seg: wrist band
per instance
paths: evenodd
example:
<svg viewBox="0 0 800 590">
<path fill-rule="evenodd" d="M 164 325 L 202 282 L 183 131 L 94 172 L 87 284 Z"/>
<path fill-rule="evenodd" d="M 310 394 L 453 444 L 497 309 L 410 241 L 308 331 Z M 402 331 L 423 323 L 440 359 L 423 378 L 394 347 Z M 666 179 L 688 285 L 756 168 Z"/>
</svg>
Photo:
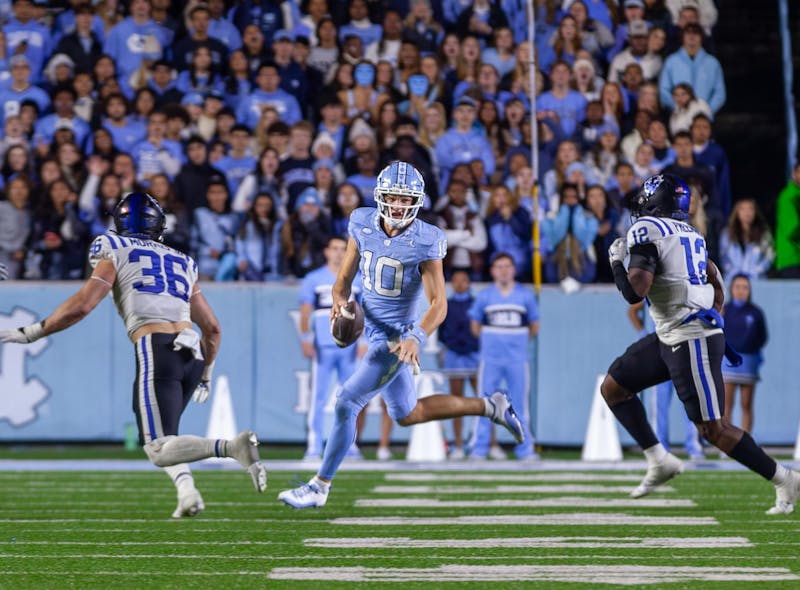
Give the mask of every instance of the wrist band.
<svg viewBox="0 0 800 590">
<path fill-rule="evenodd" d="M 408 335 L 417 340 L 421 348 L 427 340 L 427 334 L 424 329 L 419 326 L 415 326 Z"/>
<path fill-rule="evenodd" d="M 38 322 L 36 323 L 19 329 L 23 332 L 29 343 L 38 340 L 44 336 L 44 329 L 43 322 Z"/>
<path fill-rule="evenodd" d="M 206 365 L 202 373 L 201 377 L 201 381 L 209 382 L 211 380 L 215 361 L 212 361 L 210 364 Z"/>
</svg>

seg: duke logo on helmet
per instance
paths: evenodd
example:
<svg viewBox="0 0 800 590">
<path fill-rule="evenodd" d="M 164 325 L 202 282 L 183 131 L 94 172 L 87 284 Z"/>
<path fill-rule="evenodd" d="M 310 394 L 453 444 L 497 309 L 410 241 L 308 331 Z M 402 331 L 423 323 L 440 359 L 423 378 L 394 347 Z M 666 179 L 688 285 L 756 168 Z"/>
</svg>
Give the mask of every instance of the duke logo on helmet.
<svg viewBox="0 0 800 590">
<path fill-rule="evenodd" d="M 640 191 L 633 199 L 631 205 L 631 212 L 637 217 L 649 216 L 660 217 L 669 217 L 674 219 L 683 220 L 687 219 L 690 201 L 690 189 L 680 178 L 667 174 L 659 174 L 650 177 L 645 180 Z"/>
<path fill-rule="evenodd" d="M 395 228 L 404 227 L 413 221 L 424 202 L 425 194 L 425 182 L 419 171 L 410 164 L 400 161 L 395 161 L 381 171 L 378 175 L 374 195 L 380 217 L 390 226 Z M 412 197 L 412 203 L 408 205 L 397 203 L 387 203 L 386 199 L 389 195 L 399 197 Z M 392 210 L 403 210 L 403 217 L 399 218 L 392 215 Z"/>
<path fill-rule="evenodd" d="M 160 240 L 165 227 L 166 217 L 164 212 L 156 200 L 148 194 L 143 192 L 132 192 L 123 198 L 116 207 L 113 214 L 116 233 L 123 236 L 156 240 Z"/>
</svg>

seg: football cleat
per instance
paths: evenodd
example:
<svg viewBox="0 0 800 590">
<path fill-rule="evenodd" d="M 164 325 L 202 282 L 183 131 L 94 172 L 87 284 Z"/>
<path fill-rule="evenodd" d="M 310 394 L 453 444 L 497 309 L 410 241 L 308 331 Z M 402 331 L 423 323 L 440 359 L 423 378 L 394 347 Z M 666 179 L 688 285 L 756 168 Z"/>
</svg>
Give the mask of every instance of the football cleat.
<svg viewBox="0 0 800 590">
<path fill-rule="evenodd" d="M 448 460 L 462 460 L 466 458 L 465 452 L 463 447 L 457 447 L 453 446 L 448 455 Z"/>
<path fill-rule="evenodd" d="M 789 471 L 785 481 L 781 484 L 776 486 L 776 498 L 775 505 L 765 512 L 766 514 L 773 515 L 783 514 L 786 515 L 791 514 L 794 510 L 794 506 L 800 494 L 800 473 L 793 471 Z"/>
<path fill-rule="evenodd" d="M 312 481 L 296 488 L 282 491 L 278 496 L 278 499 L 295 509 L 316 508 L 320 508 L 326 504 L 330 486 L 324 490 Z"/>
<path fill-rule="evenodd" d="M 388 447 L 378 446 L 376 453 L 376 459 L 379 461 L 388 461 L 392 459 L 393 455 L 391 451 Z"/>
<path fill-rule="evenodd" d="M 260 493 L 265 491 L 267 487 L 267 475 L 265 469 L 260 461 L 258 450 L 258 441 L 255 433 L 248 430 L 241 433 L 228 443 L 228 455 L 238 461 L 250 475 L 253 481 L 256 490 Z"/>
<path fill-rule="evenodd" d="M 504 450 L 498 445 L 492 445 L 488 451 L 488 457 L 493 460 L 505 460 L 508 458 Z"/>
<path fill-rule="evenodd" d="M 653 492 L 655 488 L 663 484 L 682 472 L 684 467 L 682 462 L 676 457 L 668 452 L 660 462 L 649 465 L 646 475 L 640 484 L 630 492 L 630 496 L 634 498 L 639 498 L 647 495 Z"/>
<path fill-rule="evenodd" d="M 525 437 L 522 425 L 511 404 L 510 398 L 504 393 L 498 391 L 489 396 L 488 402 L 492 410 L 491 420 L 495 423 L 504 426 L 512 435 L 517 443 L 522 443 Z"/>
<path fill-rule="evenodd" d="M 172 518 L 194 517 L 204 510 L 204 503 L 198 489 L 192 488 L 185 493 L 178 493 L 178 504 L 172 515 Z"/>
</svg>

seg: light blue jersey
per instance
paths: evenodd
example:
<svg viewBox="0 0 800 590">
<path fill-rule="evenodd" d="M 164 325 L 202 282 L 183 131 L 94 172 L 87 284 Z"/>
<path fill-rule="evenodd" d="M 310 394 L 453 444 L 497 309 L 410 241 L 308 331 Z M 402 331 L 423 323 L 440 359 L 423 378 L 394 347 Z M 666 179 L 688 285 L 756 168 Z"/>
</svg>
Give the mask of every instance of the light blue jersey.
<svg viewBox="0 0 800 590">
<path fill-rule="evenodd" d="M 365 316 L 365 331 L 370 341 L 396 339 L 410 330 L 418 319 L 417 304 L 423 287 L 419 265 L 425 261 L 445 258 L 446 252 L 446 237 L 439 228 L 416 219 L 399 235 L 389 238 L 381 227 L 378 209 L 366 207 L 357 209 L 351 214 L 348 230 L 349 235 L 357 242 L 360 254 L 360 268 L 363 284 L 363 305 Z"/>
<path fill-rule="evenodd" d="M 332 289 L 336 279 L 336 275 L 326 264 L 307 274 L 303 279 L 298 300 L 300 304 L 310 304 L 314 309 L 311 319 L 311 324 L 314 334 L 314 339 L 316 347 L 336 347 L 330 329 L 330 313 L 332 305 Z M 353 283 L 351 291 L 351 298 L 359 300 L 361 293 L 360 277 L 357 275 Z"/>
<path fill-rule="evenodd" d="M 529 324 L 539 320 L 538 306 L 533 291 L 516 283 L 511 292 L 505 297 L 494 284 L 479 292 L 469 312 L 470 319 L 479 322 L 482 326 L 480 340 L 481 357 L 484 361 L 506 364 L 528 362 Z"/>
</svg>

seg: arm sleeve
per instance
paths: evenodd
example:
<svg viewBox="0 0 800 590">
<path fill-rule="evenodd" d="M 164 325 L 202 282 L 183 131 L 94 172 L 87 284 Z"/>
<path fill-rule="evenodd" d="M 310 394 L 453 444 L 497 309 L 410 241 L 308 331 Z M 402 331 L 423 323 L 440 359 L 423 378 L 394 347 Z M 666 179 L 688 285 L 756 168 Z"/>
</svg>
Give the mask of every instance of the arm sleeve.
<svg viewBox="0 0 800 590">
<path fill-rule="evenodd" d="M 638 268 L 655 274 L 659 256 L 657 246 L 652 243 L 646 243 L 642 244 L 637 244 L 629 249 L 630 259 L 628 268 Z"/>
</svg>

